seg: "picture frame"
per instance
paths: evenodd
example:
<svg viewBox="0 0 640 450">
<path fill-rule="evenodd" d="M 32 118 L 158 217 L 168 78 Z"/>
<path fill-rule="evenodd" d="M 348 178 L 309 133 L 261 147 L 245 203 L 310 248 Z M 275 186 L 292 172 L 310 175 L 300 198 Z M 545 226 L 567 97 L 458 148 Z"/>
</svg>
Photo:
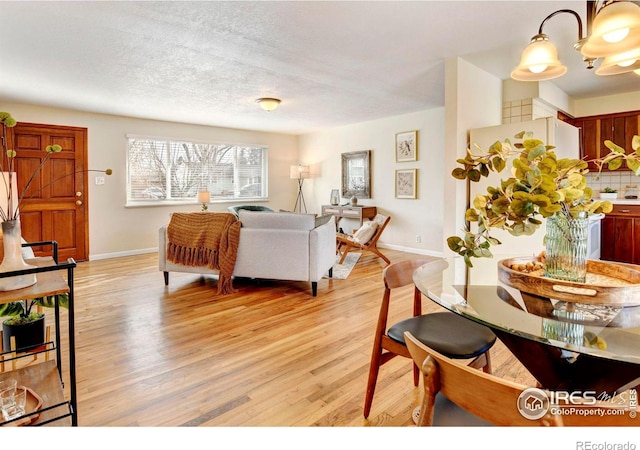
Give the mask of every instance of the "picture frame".
<svg viewBox="0 0 640 450">
<path fill-rule="evenodd" d="M 404 162 L 417 161 L 418 145 L 418 134 L 417 130 L 412 130 L 399 133 L 396 133 L 395 144 L 395 156 L 396 162 Z"/>
<path fill-rule="evenodd" d="M 417 199 L 417 169 L 400 169 L 395 171 L 395 197 L 401 199 Z"/>
<path fill-rule="evenodd" d="M 371 198 L 371 173 L 370 169 L 371 159 L 371 149 L 364 151 L 341 153 L 342 165 L 342 180 L 341 193 L 343 198 L 351 198 L 355 196 L 357 198 L 367 199 Z"/>
</svg>

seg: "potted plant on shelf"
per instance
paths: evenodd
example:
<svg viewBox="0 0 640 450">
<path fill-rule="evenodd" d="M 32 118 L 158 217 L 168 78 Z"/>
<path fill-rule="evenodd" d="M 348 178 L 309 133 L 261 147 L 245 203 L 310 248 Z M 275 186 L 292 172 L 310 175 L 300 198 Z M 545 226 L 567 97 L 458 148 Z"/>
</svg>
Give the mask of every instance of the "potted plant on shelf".
<svg viewBox="0 0 640 450">
<path fill-rule="evenodd" d="M 605 187 L 600 193 L 600 195 L 599 195 L 601 199 L 617 199 L 618 193 L 617 195 L 617 190 L 609 187 Z"/>
<path fill-rule="evenodd" d="M 491 235 L 491 230 L 500 228 L 515 236 L 532 234 L 547 219 L 545 270 L 547 276 L 573 281 L 578 281 L 586 275 L 586 229 L 588 225 L 587 214 L 606 213 L 612 210 L 612 202 L 593 200 L 593 190 L 587 186 L 587 161 L 567 158 L 558 159 L 553 151 L 554 147 L 543 143 L 530 133 L 522 132 L 515 136 L 519 141 L 513 144 L 508 140 L 495 142 L 488 150 L 477 155 L 468 150 L 466 156 L 457 160 L 461 166 L 453 170 L 452 176 L 457 179 L 476 182 L 494 172 L 501 172 L 506 168 L 508 160 L 513 159 L 510 177 L 502 180 L 499 186 L 489 186 L 485 195 L 477 195 L 466 212 L 465 219 L 468 224 L 463 236 L 451 236 L 447 238 L 448 248 L 463 257 L 467 266 L 472 267 L 471 259 L 478 257 L 492 257 L 490 246 L 500 245 L 500 241 Z M 634 136 L 632 143 L 633 152 L 626 153 L 624 149 L 610 141 L 604 141 L 611 152 L 604 157 L 593 160 L 600 173 L 605 167 L 611 170 L 617 170 L 623 163 L 636 174 L 640 176 L 640 136 Z M 580 268 L 573 267 L 577 254 L 583 258 Z M 476 224 L 472 231 L 471 224 Z"/>
<path fill-rule="evenodd" d="M 11 336 L 15 337 L 16 350 L 27 350 L 42 345 L 45 341 L 45 314 L 32 309 L 38 306 L 51 308 L 55 307 L 55 296 L 43 297 L 12 302 L 0 305 L 0 317 L 9 317 L 2 322 L 3 336 L 3 352 L 11 351 Z M 68 294 L 60 294 L 58 297 L 59 307 L 68 308 L 69 299 Z"/>
</svg>

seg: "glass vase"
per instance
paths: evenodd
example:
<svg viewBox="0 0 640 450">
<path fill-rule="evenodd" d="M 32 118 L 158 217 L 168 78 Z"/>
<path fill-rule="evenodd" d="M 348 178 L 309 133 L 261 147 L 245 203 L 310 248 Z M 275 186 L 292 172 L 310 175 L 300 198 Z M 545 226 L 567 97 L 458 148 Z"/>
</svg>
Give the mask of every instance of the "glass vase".
<svg viewBox="0 0 640 450">
<path fill-rule="evenodd" d="M 586 282 L 588 248 L 587 243 L 589 220 L 587 213 L 583 211 L 573 215 L 563 212 L 559 212 L 548 218 L 546 224 L 545 247 L 546 251 L 545 268 L 545 275 L 551 278 L 582 283 Z"/>
</svg>

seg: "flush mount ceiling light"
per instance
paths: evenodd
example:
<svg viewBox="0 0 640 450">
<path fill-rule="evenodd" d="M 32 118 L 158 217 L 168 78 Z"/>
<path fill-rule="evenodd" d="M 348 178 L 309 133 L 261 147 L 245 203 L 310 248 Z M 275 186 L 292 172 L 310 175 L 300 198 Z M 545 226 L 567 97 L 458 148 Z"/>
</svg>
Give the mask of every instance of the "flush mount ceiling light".
<svg viewBox="0 0 640 450">
<path fill-rule="evenodd" d="M 539 81 L 552 79 L 564 75 L 568 69 L 559 61 L 557 49 L 543 32 L 543 27 L 547 21 L 558 14 L 567 13 L 572 14 L 578 22 L 578 39 L 573 48 L 581 52 L 588 69 L 593 69 L 596 59 L 605 58 L 595 74 L 602 75 L 610 75 L 626 73 L 640 68 L 640 6 L 626 1 L 607 1 L 598 9 L 598 2 L 590 0 L 587 3 L 587 36 L 583 36 L 583 25 L 579 14 L 572 10 L 564 9 L 553 12 L 544 19 L 539 28 L 538 34 L 534 36 L 522 54 L 520 63 L 511 74 L 511 78 L 521 81 Z"/>
<path fill-rule="evenodd" d="M 260 98 L 255 101 L 266 111 L 271 111 L 277 108 L 281 102 L 281 100 L 276 98 Z"/>
</svg>

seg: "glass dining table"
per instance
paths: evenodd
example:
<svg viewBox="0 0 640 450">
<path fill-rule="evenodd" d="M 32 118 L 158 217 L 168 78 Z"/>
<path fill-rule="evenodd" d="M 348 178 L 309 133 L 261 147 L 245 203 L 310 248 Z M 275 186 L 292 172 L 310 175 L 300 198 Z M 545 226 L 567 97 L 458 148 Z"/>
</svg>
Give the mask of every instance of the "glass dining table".
<svg viewBox="0 0 640 450">
<path fill-rule="evenodd" d="M 489 327 L 499 339 L 529 371 L 543 388 L 556 391 L 581 392 L 589 391 L 603 400 L 640 384 L 640 306 L 620 307 L 558 300 L 530 294 L 511 287 L 497 280 L 493 284 L 481 285 L 469 285 L 452 281 L 457 279 L 454 272 L 460 270 L 460 258 L 445 258 L 428 263 L 416 270 L 413 275 L 414 285 L 429 299 L 458 315 Z"/>
</svg>

